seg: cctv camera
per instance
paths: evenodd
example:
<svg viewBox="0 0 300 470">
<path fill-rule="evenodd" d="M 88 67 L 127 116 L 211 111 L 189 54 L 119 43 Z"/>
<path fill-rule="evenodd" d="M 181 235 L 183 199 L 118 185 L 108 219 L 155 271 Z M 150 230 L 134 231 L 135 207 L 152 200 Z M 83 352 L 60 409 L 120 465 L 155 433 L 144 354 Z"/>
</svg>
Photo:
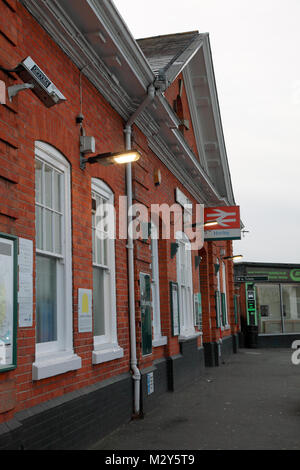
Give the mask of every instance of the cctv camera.
<svg viewBox="0 0 300 470">
<path fill-rule="evenodd" d="M 50 107 L 56 104 L 58 104 L 66 100 L 64 96 L 57 88 L 54 84 L 40 68 L 32 59 L 29 55 L 27 58 L 20 63 L 16 69 L 16 72 L 21 79 L 26 83 L 34 84 L 32 90 L 40 100 L 44 103 L 46 107 Z"/>
</svg>

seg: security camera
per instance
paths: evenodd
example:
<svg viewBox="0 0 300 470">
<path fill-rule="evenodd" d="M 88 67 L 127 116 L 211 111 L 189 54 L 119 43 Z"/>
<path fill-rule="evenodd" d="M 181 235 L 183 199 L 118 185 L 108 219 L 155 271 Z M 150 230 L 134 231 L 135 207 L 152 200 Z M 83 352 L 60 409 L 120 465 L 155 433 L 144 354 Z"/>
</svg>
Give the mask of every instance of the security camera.
<svg viewBox="0 0 300 470">
<path fill-rule="evenodd" d="M 41 69 L 32 59 L 29 55 L 28 57 L 19 64 L 15 70 L 15 72 L 25 83 L 33 85 L 32 91 L 48 108 L 52 106 L 60 103 L 66 100 L 64 96 L 57 88 L 54 84 Z"/>
</svg>

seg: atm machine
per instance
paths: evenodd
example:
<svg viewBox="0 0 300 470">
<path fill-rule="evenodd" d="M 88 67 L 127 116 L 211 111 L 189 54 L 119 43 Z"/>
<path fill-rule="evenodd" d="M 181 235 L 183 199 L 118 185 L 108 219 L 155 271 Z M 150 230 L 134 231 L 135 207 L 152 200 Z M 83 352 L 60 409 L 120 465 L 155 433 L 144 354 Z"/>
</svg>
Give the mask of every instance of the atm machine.
<svg viewBox="0 0 300 470">
<path fill-rule="evenodd" d="M 253 348 L 257 348 L 258 338 L 258 329 L 257 312 L 256 291 L 254 283 L 246 283 L 245 288 L 246 286 L 246 312 L 247 316 L 246 335 L 246 347 Z"/>
</svg>

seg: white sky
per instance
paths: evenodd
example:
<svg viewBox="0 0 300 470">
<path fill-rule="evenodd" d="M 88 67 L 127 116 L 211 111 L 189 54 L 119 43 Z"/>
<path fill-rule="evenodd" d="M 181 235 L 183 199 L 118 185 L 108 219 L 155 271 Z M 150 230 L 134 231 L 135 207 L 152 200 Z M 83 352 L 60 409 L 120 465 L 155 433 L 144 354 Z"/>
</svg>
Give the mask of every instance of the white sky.
<svg viewBox="0 0 300 470">
<path fill-rule="evenodd" d="M 241 206 L 241 217 L 249 233 L 240 241 L 234 242 L 235 253 L 244 255 L 243 261 L 279 262 L 300 263 L 300 73 L 300 0 L 290 0 L 181 0 L 113 0 L 116 6 L 135 38 L 196 30 L 209 33 L 226 145 L 236 203 Z"/>
</svg>

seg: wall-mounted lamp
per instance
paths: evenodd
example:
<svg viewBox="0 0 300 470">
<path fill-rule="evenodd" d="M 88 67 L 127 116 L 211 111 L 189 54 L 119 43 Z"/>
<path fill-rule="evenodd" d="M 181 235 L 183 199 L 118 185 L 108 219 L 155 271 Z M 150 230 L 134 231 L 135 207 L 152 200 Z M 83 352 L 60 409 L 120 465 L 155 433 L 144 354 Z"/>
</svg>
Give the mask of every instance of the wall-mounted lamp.
<svg viewBox="0 0 300 470">
<path fill-rule="evenodd" d="M 95 156 L 84 158 L 82 151 L 80 154 L 80 168 L 85 170 L 86 163 L 92 164 L 97 163 L 107 166 L 113 164 L 124 164 L 136 162 L 142 155 L 136 150 L 131 150 L 126 152 L 114 153 L 107 153 L 99 154 Z"/>
<path fill-rule="evenodd" d="M 243 258 L 243 255 L 235 255 L 233 256 L 227 256 L 222 258 L 222 260 L 237 260 Z"/>
</svg>

